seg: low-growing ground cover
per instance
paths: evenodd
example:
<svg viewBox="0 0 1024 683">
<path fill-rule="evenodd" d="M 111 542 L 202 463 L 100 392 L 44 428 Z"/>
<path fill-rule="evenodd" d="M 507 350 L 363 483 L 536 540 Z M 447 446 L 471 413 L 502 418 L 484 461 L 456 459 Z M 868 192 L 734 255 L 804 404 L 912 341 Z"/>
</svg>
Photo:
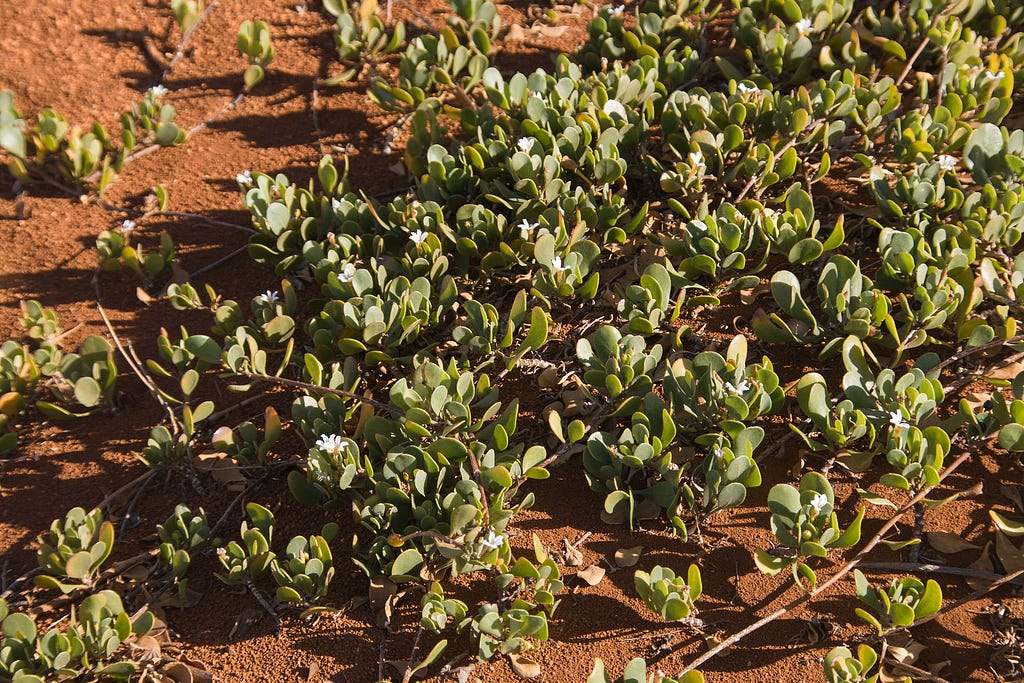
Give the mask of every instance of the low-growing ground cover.
<svg viewBox="0 0 1024 683">
<path fill-rule="evenodd" d="M 483 3 L 293 4 L 175 1 L 168 4 L 16 5 L 0 47 L 0 147 L 3 153 L 0 386 L 1 679 L 302 680 L 684 680 L 1019 680 L 1020 451 L 1024 449 L 1024 391 L 1017 320 L 1022 283 L 1020 91 L 1024 11 L 1009 2 L 685 1 L 611 7 Z"/>
</svg>

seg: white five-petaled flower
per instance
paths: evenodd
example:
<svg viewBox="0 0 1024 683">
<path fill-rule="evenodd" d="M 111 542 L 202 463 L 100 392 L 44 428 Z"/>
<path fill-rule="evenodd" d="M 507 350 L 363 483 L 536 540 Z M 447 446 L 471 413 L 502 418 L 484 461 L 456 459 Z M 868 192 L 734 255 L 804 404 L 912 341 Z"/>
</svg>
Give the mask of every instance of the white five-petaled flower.
<svg viewBox="0 0 1024 683">
<path fill-rule="evenodd" d="M 950 155 L 944 154 L 939 156 L 938 161 L 941 169 L 945 171 L 949 171 L 953 170 L 957 166 L 957 162 L 956 158 Z"/>
<path fill-rule="evenodd" d="M 984 74 L 987 78 L 991 80 L 996 81 L 1002 80 L 1005 76 L 1003 71 L 992 72 L 991 70 L 985 70 Z"/>
<path fill-rule="evenodd" d="M 493 529 L 488 531 L 488 534 L 480 540 L 481 545 L 489 550 L 494 550 L 504 545 L 505 539 L 503 535 L 495 533 Z"/>
<path fill-rule="evenodd" d="M 620 15 L 623 13 L 625 6 L 623 5 L 618 5 L 610 8 L 610 14 L 615 15 Z"/>
<path fill-rule="evenodd" d="M 714 454 L 715 459 L 719 461 L 723 459 L 724 455 L 724 450 L 720 447 L 715 447 L 713 451 L 713 456 Z"/>
<path fill-rule="evenodd" d="M 603 112 L 609 116 L 618 116 L 623 119 L 627 119 L 627 113 L 625 107 L 618 101 L 614 99 L 610 99 L 603 105 Z"/>
<path fill-rule="evenodd" d="M 517 142 L 517 146 L 521 152 L 528 153 L 532 146 L 532 139 L 525 137 L 520 137 Z"/>
<path fill-rule="evenodd" d="M 552 259 L 551 263 L 551 267 L 552 271 L 561 273 L 566 271 L 567 267 L 563 266 L 561 257 L 556 256 Z"/>
<path fill-rule="evenodd" d="M 125 235 L 130 233 L 134 230 L 136 226 L 135 222 L 129 219 L 125 219 L 122 224 L 121 229 L 121 233 Z"/>
<path fill-rule="evenodd" d="M 693 151 L 689 153 L 689 160 L 690 166 L 694 169 L 697 174 L 703 174 L 706 168 L 702 153 L 699 151 Z"/>
<path fill-rule="evenodd" d="M 526 219 L 524 217 L 518 225 L 521 233 L 522 239 L 526 240 L 530 239 L 532 232 L 538 227 L 538 223 L 531 223 Z"/>
<path fill-rule="evenodd" d="M 410 239 L 417 247 L 423 244 L 423 243 L 427 238 L 429 233 L 423 230 L 418 229 L 414 232 L 410 234 Z"/>
<path fill-rule="evenodd" d="M 347 445 L 344 441 L 342 437 L 336 434 L 329 435 L 321 435 L 315 444 L 315 448 L 327 454 L 338 457 L 347 449 Z"/>
<path fill-rule="evenodd" d="M 351 263 L 347 263 L 338 274 L 338 280 L 343 283 L 347 283 L 351 282 L 356 271 L 355 265 Z"/>
<path fill-rule="evenodd" d="M 227 552 L 226 548 L 222 547 L 221 547 L 216 550 L 216 552 L 219 558 L 224 559 L 226 558 L 228 553 Z"/>
<path fill-rule="evenodd" d="M 738 395 L 745 393 L 750 390 L 750 383 L 745 379 L 741 379 L 737 385 L 734 385 L 730 382 L 725 382 L 725 387 L 730 393 Z"/>
<path fill-rule="evenodd" d="M 803 18 L 794 25 L 799 35 L 804 36 L 808 35 L 810 31 L 812 26 L 812 21 L 808 18 Z"/>
<path fill-rule="evenodd" d="M 904 418 L 901 411 L 898 409 L 889 412 L 890 418 L 890 423 L 895 429 L 899 429 L 904 427 L 908 424 Z"/>
<path fill-rule="evenodd" d="M 828 497 L 823 493 L 818 492 L 814 495 L 810 502 L 811 507 L 814 509 L 815 513 L 820 513 L 824 507 L 828 504 Z"/>
<path fill-rule="evenodd" d="M 271 290 L 267 290 L 266 292 L 258 296 L 257 298 L 264 303 L 269 305 L 273 305 L 277 303 L 279 299 L 279 296 L 277 292 Z"/>
<path fill-rule="evenodd" d="M 252 184 L 253 179 L 250 170 L 246 170 L 236 175 L 236 180 L 239 184 L 246 185 Z"/>
<path fill-rule="evenodd" d="M 152 87 L 151 86 L 150 91 L 154 97 L 161 97 L 166 95 L 170 92 L 167 88 L 162 85 L 156 85 Z"/>
<path fill-rule="evenodd" d="M 749 85 L 743 82 L 737 83 L 737 91 L 741 94 L 747 94 L 760 91 L 758 87 Z"/>
</svg>

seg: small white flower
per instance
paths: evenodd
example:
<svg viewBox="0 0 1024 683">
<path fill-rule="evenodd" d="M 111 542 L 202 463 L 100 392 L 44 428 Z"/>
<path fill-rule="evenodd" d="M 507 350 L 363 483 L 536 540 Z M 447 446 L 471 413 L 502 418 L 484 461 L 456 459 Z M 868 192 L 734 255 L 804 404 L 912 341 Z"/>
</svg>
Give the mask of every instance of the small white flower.
<svg viewBox="0 0 1024 683">
<path fill-rule="evenodd" d="M 707 232 L 708 228 L 707 224 L 703 221 L 699 219 L 695 219 L 690 222 L 690 225 L 697 229 L 698 231 L 703 232 Z"/>
<path fill-rule="evenodd" d="M 562 258 L 557 256 L 552 259 L 551 264 L 551 270 L 559 273 L 567 271 L 568 269 L 562 265 Z"/>
<path fill-rule="evenodd" d="M 266 292 L 258 296 L 257 299 L 266 304 L 270 305 L 274 305 L 279 301 L 279 297 L 276 291 L 267 290 Z"/>
<path fill-rule="evenodd" d="M 824 507 L 828 504 L 827 496 L 823 493 L 816 493 L 813 497 L 810 502 L 811 507 L 814 509 L 815 513 L 820 513 Z"/>
<path fill-rule="evenodd" d="M 725 382 L 726 389 L 732 394 L 739 395 L 743 394 L 750 390 L 751 387 L 749 383 L 746 379 L 741 379 L 737 385 L 733 385 L 731 382 Z"/>
<path fill-rule="evenodd" d="M 216 550 L 216 553 L 220 559 L 226 559 L 228 554 L 226 548 L 222 547 L 221 547 Z"/>
<path fill-rule="evenodd" d="M 250 185 L 253 181 L 252 176 L 250 170 L 246 170 L 236 175 L 236 180 L 239 184 L 246 185 Z"/>
<path fill-rule="evenodd" d="M 949 171 L 953 170 L 957 166 L 957 162 L 956 158 L 950 155 L 944 154 L 939 156 L 938 161 L 941 169 L 945 171 Z"/>
<path fill-rule="evenodd" d="M 810 31 L 812 26 L 812 21 L 808 18 L 803 18 L 794 25 L 799 35 L 804 36 L 808 35 Z"/>
<path fill-rule="evenodd" d="M 748 85 L 743 82 L 737 83 L 737 91 L 741 94 L 747 94 L 757 92 L 761 90 L 755 86 Z"/>
<path fill-rule="evenodd" d="M 627 119 L 627 113 L 625 108 L 621 103 L 614 99 L 610 99 L 603 105 L 603 112 L 609 116 L 618 116 L 623 119 Z"/>
<path fill-rule="evenodd" d="M 518 225 L 521 233 L 522 239 L 526 240 L 530 239 L 533 231 L 538 228 L 538 223 L 530 223 L 524 217 Z"/>
<path fill-rule="evenodd" d="M 699 151 L 693 151 L 689 153 L 689 162 L 691 166 L 697 174 L 703 174 L 706 168 L 706 165 L 703 159 L 702 153 Z"/>
<path fill-rule="evenodd" d="M 901 411 L 899 409 L 889 412 L 890 418 L 890 423 L 895 429 L 899 429 L 904 427 L 908 424 L 905 420 L 903 416 Z"/>
<path fill-rule="evenodd" d="M 121 229 L 121 233 L 124 235 L 128 235 L 134 230 L 136 226 L 136 222 L 129 219 L 125 219 L 122 224 Z"/>
<path fill-rule="evenodd" d="M 724 450 L 720 447 L 715 447 L 713 451 L 714 456 L 717 461 L 721 461 L 724 457 Z"/>
<path fill-rule="evenodd" d="M 532 146 L 532 139 L 525 137 L 520 137 L 517 142 L 517 146 L 521 152 L 528 153 Z"/>
<path fill-rule="evenodd" d="M 341 436 L 334 434 L 329 435 L 322 435 L 315 444 L 315 448 L 326 454 L 336 457 L 339 457 L 346 451 L 348 447 Z"/>
<path fill-rule="evenodd" d="M 354 276 L 356 269 L 354 265 L 348 262 L 338 274 L 338 280 L 343 283 L 347 283 L 351 282 Z"/>
<path fill-rule="evenodd" d="M 489 550 L 493 550 L 499 548 L 504 544 L 505 540 L 504 535 L 496 534 L 493 529 L 488 531 L 488 534 L 480 540 L 481 545 Z"/>
<path fill-rule="evenodd" d="M 425 231 L 421 230 L 417 230 L 410 234 L 410 239 L 418 248 L 427 238 L 429 233 Z"/>
<path fill-rule="evenodd" d="M 986 69 L 984 73 L 985 77 L 990 80 L 996 81 L 1000 81 L 1005 77 L 1005 73 L 1001 71 L 994 72 L 994 73 L 990 70 Z"/>
<path fill-rule="evenodd" d="M 621 15 L 624 10 L 624 5 L 620 5 L 618 6 L 612 7 L 609 11 L 611 15 Z"/>
<path fill-rule="evenodd" d="M 150 91 L 154 97 L 161 97 L 166 95 L 170 92 L 167 88 L 162 85 L 157 85 L 150 88 Z"/>
</svg>

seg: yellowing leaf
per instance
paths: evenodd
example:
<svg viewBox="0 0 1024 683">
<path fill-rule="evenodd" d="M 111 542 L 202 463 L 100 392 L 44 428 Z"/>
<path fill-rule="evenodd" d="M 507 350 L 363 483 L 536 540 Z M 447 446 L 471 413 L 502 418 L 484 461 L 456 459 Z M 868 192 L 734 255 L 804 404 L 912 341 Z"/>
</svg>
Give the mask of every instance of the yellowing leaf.
<svg viewBox="0 0 1024 683">
<path fill-rule="evenodd" d="M 997 529 L 1010 536 L 1020 536 L 1024 535 L 1024 523 L 1013 521 L 1006 518 L 994 510 L 990 510 L 989 513 L 992 520 Z"/>
</svg>

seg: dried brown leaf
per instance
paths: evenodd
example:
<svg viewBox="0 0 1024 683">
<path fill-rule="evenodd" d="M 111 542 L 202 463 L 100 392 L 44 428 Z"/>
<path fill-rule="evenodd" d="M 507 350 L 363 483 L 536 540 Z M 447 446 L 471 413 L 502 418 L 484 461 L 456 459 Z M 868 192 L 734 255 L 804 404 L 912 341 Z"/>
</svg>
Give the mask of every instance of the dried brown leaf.
<svg viewBox="0 0 1024 683">
<path fill-rule="evenodd" d="M 133 658 L 142 662 L 157 662 L 162 658 L 161 646 L 157 639 L 149 635 L 143 635 L 130 644 Z"/>
<path fill-rule="evenodd" d="M 1024 553 L 1010 540 L 1008 536 L 998 529 L 995 531 L 996 541 L 996 554 L 1006 573 L 1012 573 L 1019 570 L 1024 567 Z"/>
<path fill-rule="evenodd" d="M 540 664 L 524 655 L 510 654 L 509 656 L 511 667 L 516 674 L 522 679 L 526 680 L 535 678 L 541 674 L 542 670 Z"/>
<path fill-rule="evenodd" d="M 614 561 L 616 566 L 624 568 L 635 566 L 638 562 L 641 554 L 643 550 L 643 546 L 633 546 L 635 547 L 623 548 L 616 551 L 614 555 Z"/>
<path fill-rule="evenodd" d="M 981 547 L 970 543 L 957 534 L 943 531 L 936 531 L 927 533 L 927 539 L 930 546 L 939 552 L 945 554 L 954 554 L 968 550 L 977 550 Z"/>
<path fill-rule="evenodd" d="M 1024 362 L 1016 361 L 990 370 L 983 375 L 987 378 L 1002 380 L 1012 380 L 1022 371 L 1024 371 Z"/>
<path fill-rule="evenodd" d="M 597 565 L 590 565 L 577 573 L 577 576 L 591 586 L 596 586 L 603 579 L 606 574 L 606 570 L 604 568 Z"/>
<path fill-rule="evenodd" d="M 1020 491 L 1017 486 L 1007 485 L 1000 486 L 1000 492 L 1016 506 L 1018 510 L 1024 512 L 1024 503 L 1022 500 Z"/>
<path fill-rule="evenodd" d="M 567 539 L 563 539 L 563 552 L 564 564 L 567 566 L 582 566 L 584 559 L 582 552 L 576 547 L 570 544 Z"/>
<path fill-rule="evenodd" d="M 978 559 L 968 567 L 970 568 L 988 572 L 994 572 L 994 568 L 990 556 L 991 542 L 987 542 Z M 982 590 L 988 587 L 990 583 L 988 580 L 971 577 L 967 577 L 966 581 L 972 590 Z"/>
</svg>

